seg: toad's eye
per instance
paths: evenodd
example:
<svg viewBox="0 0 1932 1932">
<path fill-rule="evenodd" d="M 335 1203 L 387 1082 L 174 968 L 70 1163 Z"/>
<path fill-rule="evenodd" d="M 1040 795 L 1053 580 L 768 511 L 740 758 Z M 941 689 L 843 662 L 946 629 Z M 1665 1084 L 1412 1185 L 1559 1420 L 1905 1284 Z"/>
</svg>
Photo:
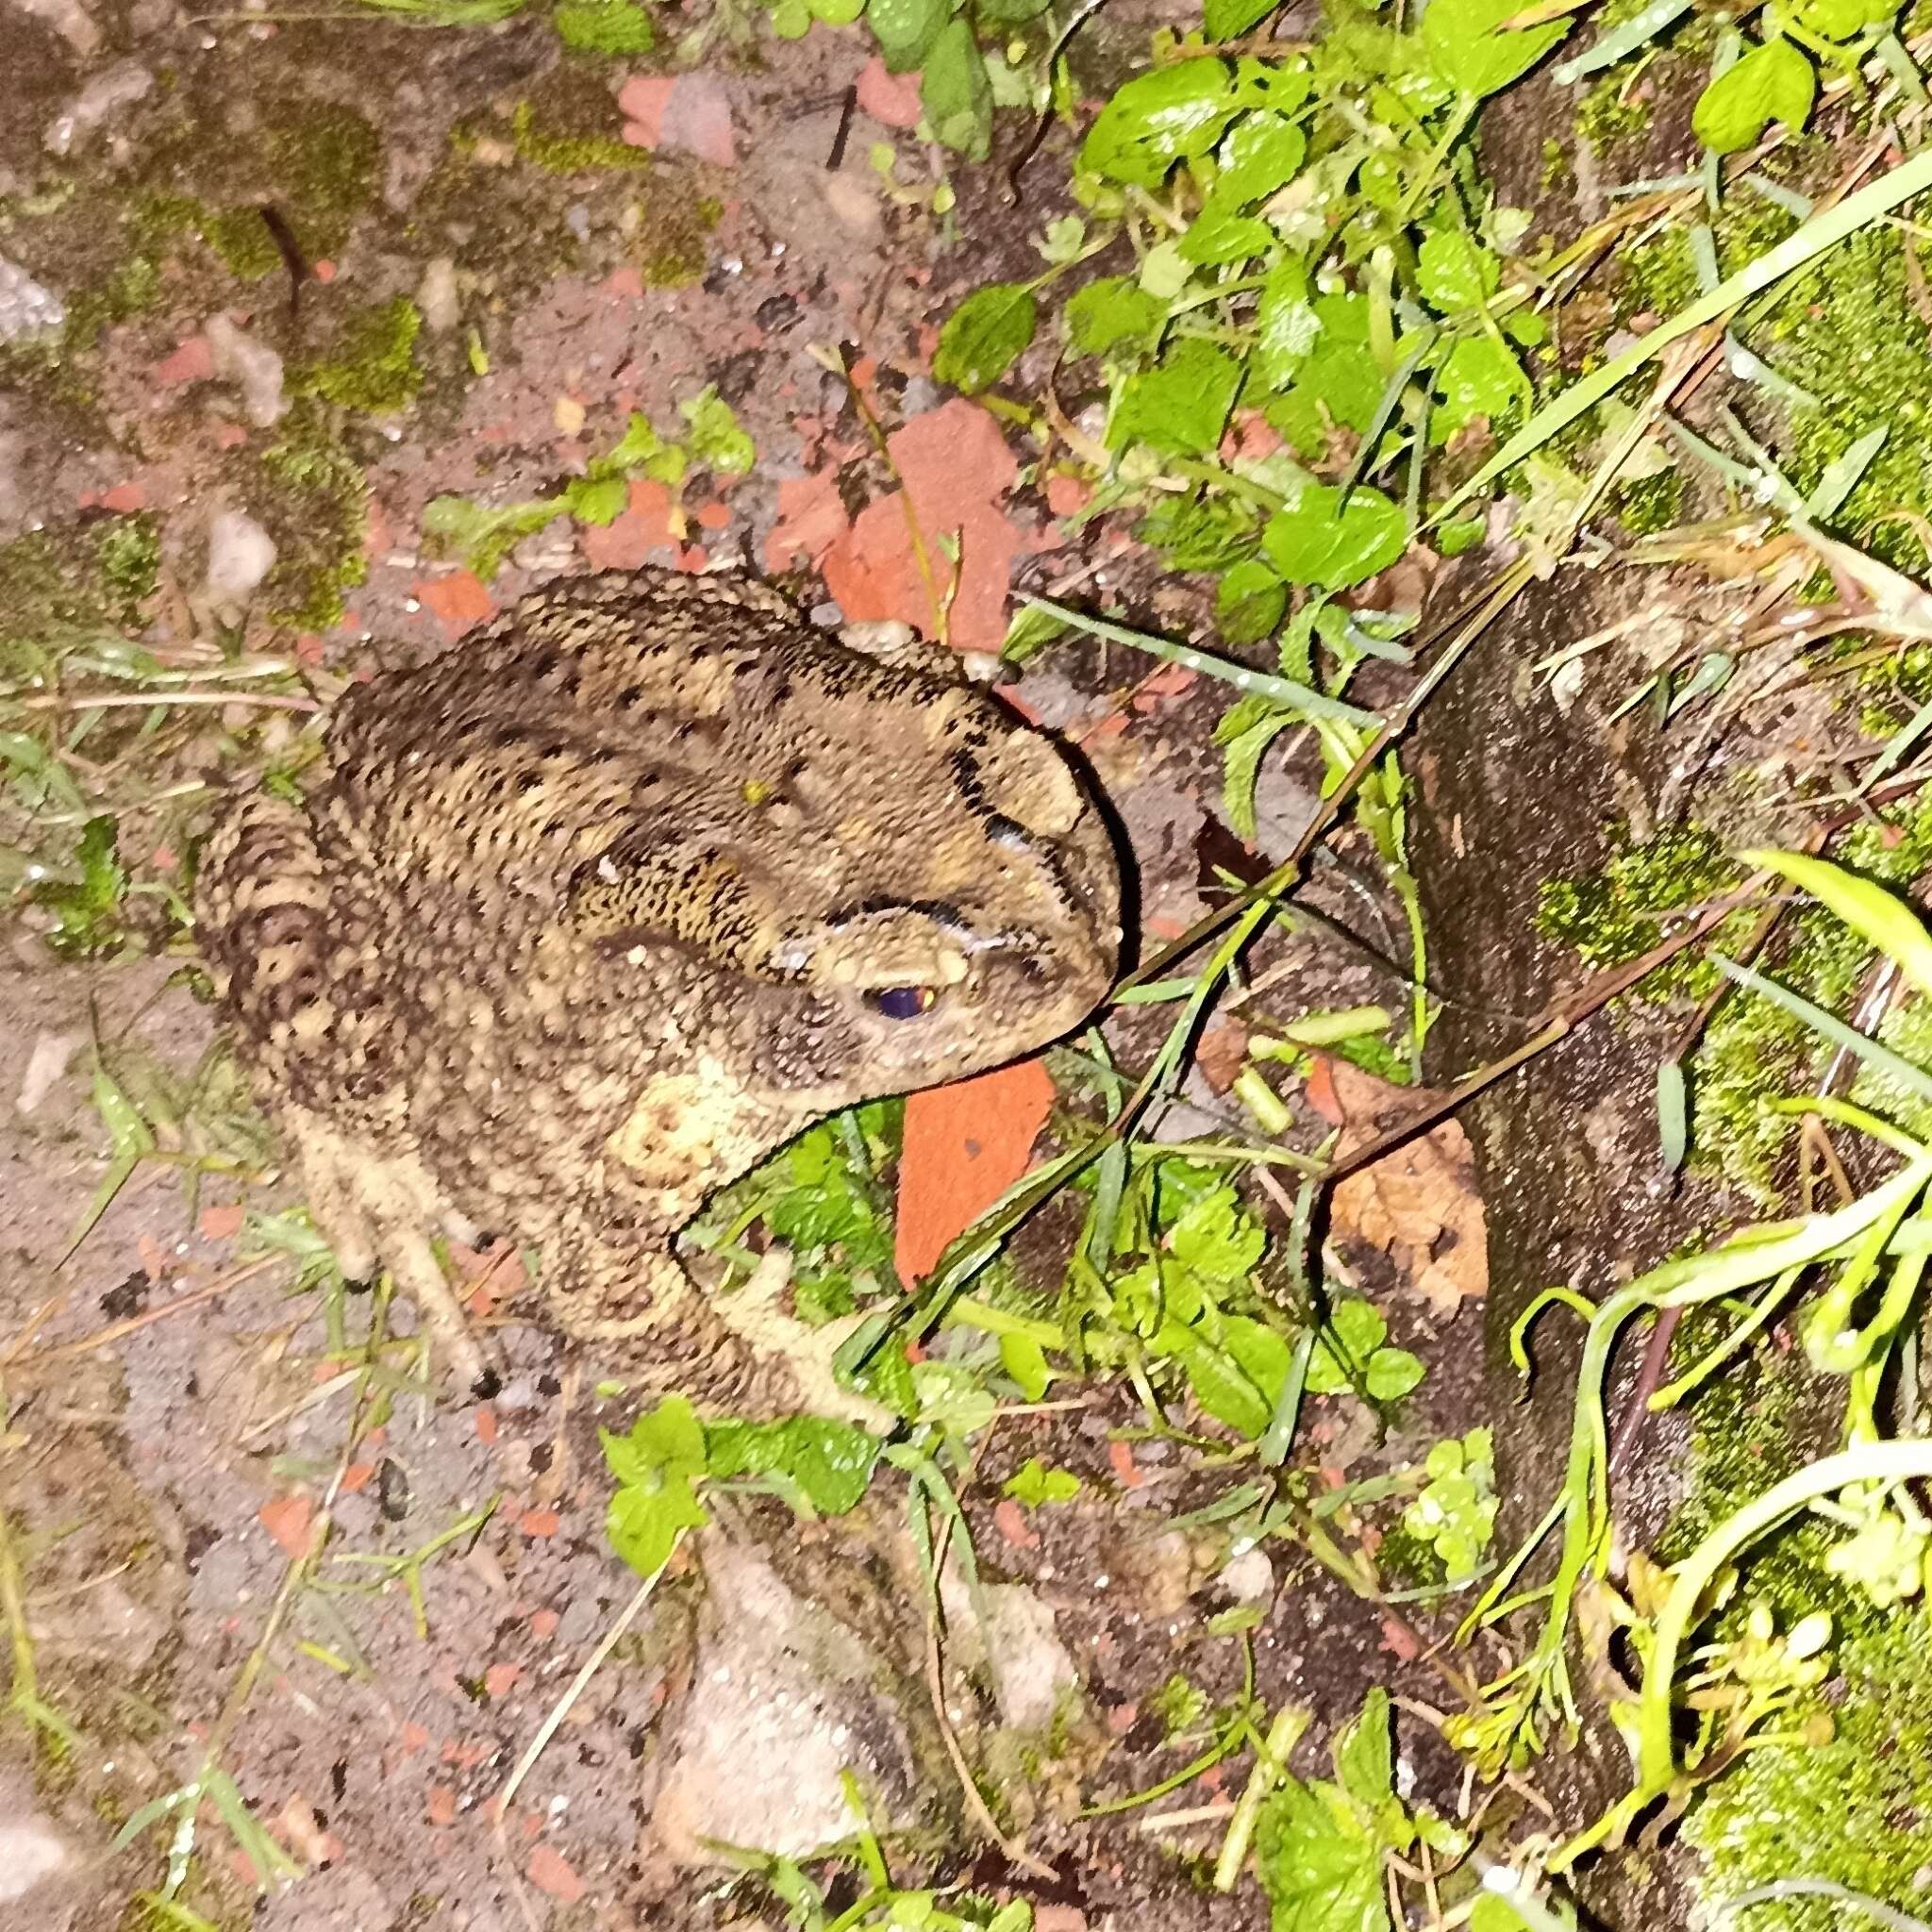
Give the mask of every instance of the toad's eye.
<svg viewBox="0 0 1932 1932">
<path fill-rule="evenodd" d="M 938 998 L 937 989 L 925 986 L 903 986 L 881 989 L 865 994 L 866 1002 L 874 1010 L 891 1020 L 906 1020 L 919 1017 L 931 1009 Z"/>
</svg>

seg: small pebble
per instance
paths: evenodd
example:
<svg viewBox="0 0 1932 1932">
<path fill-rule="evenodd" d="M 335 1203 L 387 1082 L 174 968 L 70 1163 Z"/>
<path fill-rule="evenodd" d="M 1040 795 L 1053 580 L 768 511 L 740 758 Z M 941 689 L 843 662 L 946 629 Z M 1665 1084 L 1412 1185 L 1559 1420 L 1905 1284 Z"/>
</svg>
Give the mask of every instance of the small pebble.
<svg viewBox="0 0 1932 1932">
<path fill-rule="evenodd" d="M 1255 1545 L 1231 1560 L 1221 1570 L 1217 1581 L 1229 1596 L 1239 1603 L 1265 1605 L 1272 1601 L 1276 1587 L 1271 1560 L 1259 1546 Z"/>
<path fill-rule="evenodd" d="M 242 605 L 266 577 L 276 560 L 276 545 L 264 528 L 242 511 L 225 509 L 217 512 L 210 525 L 207 595 L 214 607 L 233 608 Z"/>
</svg>

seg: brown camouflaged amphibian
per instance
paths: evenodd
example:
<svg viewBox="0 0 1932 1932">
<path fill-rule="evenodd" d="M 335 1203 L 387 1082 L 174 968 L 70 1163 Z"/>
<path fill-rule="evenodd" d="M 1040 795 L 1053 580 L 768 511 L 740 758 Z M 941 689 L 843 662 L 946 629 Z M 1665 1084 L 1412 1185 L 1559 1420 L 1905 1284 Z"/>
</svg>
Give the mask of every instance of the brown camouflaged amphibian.
<svg viewBox="0 0 1932 1932">
<path fill-rule="evenodd" d="M 539 1246 L 541 1289 L 564 1331 L 590 1339 L 636 1338 L 621 1364 L 650 1383 L 744 1412 L 853 1407 L 830 1381 L 826 1330 L 811 1336 L 748 1291 L 708 1299 L 669 1252 L 673 1237 L 708 1194 L 828 1110 L 988 1070 L 1069 1032 L 1106 994 L 1120 946 L 1118 859 L 1098 812 L 1061 752 L 962 679 L 948 654 L 901 641 L 833 641 L 755 581 L 651 571 L 561 581 L 533 594 L 441 658 L 352 689 L 333 713 L 322 778 L 300 806 L 251 792 L 230 802 L 205 847 L 198 879 L 198 932 L 241 1052 L 300 1164 L 310 1206 L 352 1279 L 385 1262 L 473 1368 L 478 1360 L 427 1244 L 432 1225 L 473 1242 L 487 1226 Z"/>
</svg>

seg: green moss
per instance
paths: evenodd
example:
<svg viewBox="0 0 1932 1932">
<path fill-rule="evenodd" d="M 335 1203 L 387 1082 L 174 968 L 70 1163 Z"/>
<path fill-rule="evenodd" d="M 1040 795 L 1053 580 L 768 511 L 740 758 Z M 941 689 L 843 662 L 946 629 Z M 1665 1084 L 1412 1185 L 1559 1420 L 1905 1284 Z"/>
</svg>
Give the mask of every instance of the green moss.
<svg viewBox="0 0 1932 1932">
<path fill-rule="evenodd" d="M 646 286 L 673 289 L 697 281 L 704 274 L 708 258 L 708 239 L 723 215 L 723 205 L 714 197 L 699 197 L 694 202 L 674 201 L 667 195 L 641 196 L 637 266 Z"/>
<path fill-rule="evenodd" d="M 258 280 L 282 267 L 282 254 L 258 208 L 249 206 L 202 214 L 197 225 L 203 239 L 233 275 L 244 281 Z"/>
<path fill-rule="evenodd" d="M 1148 1701 L 1148 1708 L 1162 1725 L 1164 1739 L 1170 1741 L 1198 1732 L 1208 1712 L 1209 1703 L 1207 1693 L 1182 1673 L 1174 1673 Z"/>
<path fill-rule="evenodd" d="M 655 32 L 647 13 L 632 0 L 560 0 L 552 12 L 552 22 L 563 44 L 574 53 L 605 58 L 628 58 L 647 52 L 655 45 Z"/>
<path fill-rule="evenodd" d="M 1689 826 L 1661 832 L 1646 845 L 1635 845 L 1622 833 L 1604 869 L 1591 876 L 1546 880 L 1541 890 L 1537 924 L 1544 935 L 1574 949 L 1594 970 L 1633 960 L 1659 941 L 1659 915 L 1682 907 L 1712 891 L 1731 869 L 1718 840 L 1705 827 Z"/>
<path fill-rule="evenodd" d="M 288 383 L 293 394 L 313 395 L 342 408 L 374 413 L 391 412 L 408 406 L 420 388 L 424 374 L 413 353 L 422 324 L 421 313 L 409 298 L 399 296 L 353 313 L 341 327 L 331 354 L 292 373 Z"/>
<path fill-rule="evenodd" d="M 1375 1550 L 1375 1567 L 1385 1581 L 1418 1590 L 1441 1586 L 1445 1580 L 1445 1566 L 1432 1546 L 1403 1526 L 1399 1518 L 1385 1532 Z"/>
<path fill-rule="evenodd" d="M 1736 1637 L 1754 1603 L 1769 1607 L 1782 1631 L 1811 1611 L 1825 1610 L 1834 1624 L 1833 1682 L 1826 1697 L 1784 1715 L 1776 1728 L 1790 1737 L 1822 1709 L 1831 1710 L 1835 1733 L 1828 1742 L 1760 1743 L 1703 1789 L 1685 1824 L 1685 1838 L 1706 1857 L 1703 1894 L 1710 1903 L 1784 1877 L 1825 1878 L 1914 1912 L 1925 1909 L 1914 1877 L 1932 1858 L 1932 1621 L 1923 1605 L 1882 1611 L 1824 1567 L 1840 1530 L 1807 1516 L 1745 1553 L 1740 1588 L 1715 1626 L 1719 1638 Z M 1815 1385 L 1797 1360 L 1761 1343 L 1755 1355 L 1700 1391 L 1695 1401 L 1691 1486 L 1657 1548 L 1659 1559 L 1677 1562 L 1733 1512 L 1836 1441 L 1836 1424 L 1823 1412 L 1836 1387 L 1808 1401 Z M 1765 1904 L 1750 1913 L 1754 1932 L 1825 1932 L 1848 1922 L 1832 1902 L 1795 1900 Z M 1688 1315 L 1673 1350 L 1673 1369 L 1682 1369 L 1715 1341 L 1735 1317 L 1713 1308 Z"/>
<path fill-rule="evenodd" d="M 1828 1879 L 1914 1914 L 1926 1909 L 1918 1874 L 1932 1860 L 1932 1616 L 1917 1606 L 1909 1610 L 1850 1616 L 1835 1650 L 1834 1737 L 1824 1744 L 1768 1744 L 1753 1750 L 1707 1790 L 1685 1825 L 1686 1838 L 1706 1856 L 1705 1895 L 1713 1902 L 1753 1887 L 1796 1876 Z M 1841 1907 L 1828 1900 L 1787 1900 L 1757 1907 L 1750 1915 L 1754 1932 L 1827 1932 L 1847 1923 Z"/>
<path fill-rule="evenodd" d="M 70 378 L 75 376 L 75 360 L 93 348 L 107 328 L 155 307 L 161 290 L 158 263 L 149 255 L 138 254 L 118 264 L 99 281 L 69 294 L 65 323 L 58 336 L 40 342 L 23 345 L 23 358 L 42 358 Z"/>
<path fill-rule="evenodd" d="M 175 243 L 199 230 L 204 213 L 201 204 L 191 197 L 170 192 L 153 192 L 137 196 L 124 208 L 122 220 L 135 246 L 151 253 L 165 255 Z"/>
<path fill-rule="evenodd" d="M 1697 278 L 1687 236 L 1681 227 L 1670 226 L 1639 247 L 1619 253 L 1618 307 L 1621 317 L 1647 312 L 1661 317 L 1671 314 L 1693 298 L 1697 291 Z"/>
<path fill-rule="evenodd" d="M 158 586 L 160 549 L 158 521 L 146 511 L 115 518 L 102 532 L 96 543 L 96 560 L 101 578 L 124 623 L 133 623 L 141 606 L 154 595 Z"/>
<path fill-rule="evenodd" d="M 0 679 L 11 684 L 42 672 L 64 641 L 128 625 L 158 585 L 159 558 L 158 526 L 151 513 L 91 518 L 25 534 L 0 548 Z"/>
<path fill-rule="evenodd" d="M 285 437 L 260 458 L 264 489 L 254 500 L 259 516 L 277 542 L 277 560 L 268 584 L 277 620 L 302 629 L 324 630 L 340 621 L 346 592 L 365 578 L 368 485 L 362 468 L 339 444 L 326 438 L 313 410 L 291 417 Z"/>
<path fill-rule="evenodd" d="M 655 164 L 648 149 L 633 146 L 608 132 L 569 130 L 547 124 L 540 127 L 533 106 L 527 101 L 519 104 L 513 113 L 511 128 L 513 147 L 519 158 L 549 174 L 573 175 L 613 170 L 648 172 Z"/>
<path fill-rule="evenodd" d="M 196 232 L 232 275 L 243 281 L 258 281 L 282 269 L 282 252 L 262 213 L 264 197 L 286 222 L 303 254 L 312 261 L 338 254 L 347 241 L 356 216 L 374 200 L 379 175 L 383 145 L 374 125 L 351 108 L 299 100 L 275 102 L 264 108 L 265 133 L 258 139 L 246 172 L 252 185 L 245 196 L 236 195 L 232 187 L 214 187 L 205 201 L 169 192 L 143 197 L 135 215 L 141 231 L 158 242 L 171 242 L 184 232 Z"/>
<path fill-rule="evenodd" d="M 1633 537 L 1641 537 L 1674 527 L 1682 518 L 1687 478 L 1679 468 L 1674 467 L 1659 472 L 1655 475 L 1616 485 L 1612 493 L 1615 510 L 1625 530 Z"/>
<path fill-rule="evenodd" d="M 1717 1008 L 1690 1073 L 1695 1164 L 1740 1188 L 1769 1208 L 1779 1200 L 1779 1170 L 1795 1132 L 1791 1117 L 1772 1112 L 1767 1102 L 1811 1089 L 1829 1051 L 1797 1018 L 1756 996 L 1737 993 Z M 1823 908 L 1809 906 L 1786 921 L 1787 941 L 1765 971 L 1829 1011 L 1847 1013 L 1872 956 L 1865 942 Z M 1848 832 L 1837 855 L 1841 863 L 1890 884 L 1907 885 L 1932 864 L 1932 803 L 1893 811 Z M 1907 1124 L 1932 1125 L 1932 1115 L 1904 1092 L 1862 1070 L 1854 1084 L 1854 1095 Z M 1932 1037 L 1924 1036 L 1918 1008 L 1908 1007 L 1890 1015 L 1882 1030 L 1910 1057 L 1924 1051 L 1932 1065 Z"/>
<path fill-rule="evenodd" d="M 1798 1408 L 1797 1370 L 1762 1342 L 1757 1350 L 1703 1387 L 1694 1400 L 1690 1483 L 1654 1553 L 1664 1562 L 1682 1561 L 1711 1530 L 1743 1505 L 1797 1469 L 1806 1457 L 1792 1436 Z M 1688 1309 L 1674 1341 L 1669 1365 L 1672 1374 L 1683 1373 L 1728 1334 L 1737 1318 L 1728 1307 Z M 1790 1608 L 1773 1591 L 1774 1607 Z M 1815 1587 L 1801 1580 L 1801 1592 Z"/>
<path fill-rule="evenodd" d="M 1641 103 L 1626 98 L 1624 92 L 1630 77 L 1627 64 L 1620 64 L 1586 92 L 1575 115 L 1575 130 L 1598 157 L 1606 156 L 1616 143 L 1641 136 L 1650 125 L 1649 109 Z"/>
<path fill-rule="evenodd" d="M 1832 523 L 1835 531 L 1895 566 L 1911 572 L 1924 568 L 1928 557 L 1914 522 L 1932 509 L 1932 479 L 1924 457 L 1932 417 L 1932 347 L 1912 301 L 1901 234 L 1878 225 L 1855 234 L 1798 277 L 1748 341 L 1778 372 L 1817 399 L 1817 408 L 1798 413 L 1779 452 L 1798 489 L 1808 490 L 1855 440 L 1882 425 L 1890 429 L 1886 443 Z"/>
<path fill-rule="evenodd" d="M 267 168 L 282 210 L 311 259 L 337 252 L 346 241 L 355 216 L 374 199 L 383 153 L 380 136 L 372 124 L 349 108 L 304 103 L 297 108 L 275 116 L 267 143 Z"/>
</svg>

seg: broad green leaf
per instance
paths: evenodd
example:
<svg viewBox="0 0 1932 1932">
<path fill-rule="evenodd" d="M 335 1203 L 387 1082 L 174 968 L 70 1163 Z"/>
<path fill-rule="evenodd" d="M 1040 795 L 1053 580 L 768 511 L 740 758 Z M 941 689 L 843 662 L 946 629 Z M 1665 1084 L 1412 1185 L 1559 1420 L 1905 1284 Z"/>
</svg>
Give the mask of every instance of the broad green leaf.
<svg viewBox="0 0 1932 1932">
<path fill-rule="evenodd" d="M 898 74 L 917 68 L 950 18 L 949 0 L 871 0 L 867 11 L 868 25 L 879 42 L 884 61 L 889 70 Z"/>
<path fill-rule="evenodd" d="M 1336 1770 L 1343 1790 L 1356 1804 L 1372 1813 L 1393 1793 L 1393 1759 L 1391 1708 L 1388 1691 L 1381 1685 L 1370 1688 L 1361 1713 L 1348 1725 L 1335 1748 Z"/>
<path fill-rule="evenodd" d="M 1275 237 L 1265 222 L 1217 203 L 1210 203 L 1180 239 L 1178 246 L 1181 258 L 1191 265 L 1211 266 L 1243 261 L 1270 248 Z"/>
<path fill-rule="evenodd" d="M 921 97 L 926 120 L 940 142 L 973 160 L 984 161 L 990 154 L 993 101 L 986 61 L 966 18 L 955 17 L 940 30 L 924 60 Z"/>
<path fill-rule="evenodd" d="M 456 495 L 441 495 L 432 499 L 422 513 L 421 528 L 443 551 L 454 550 L 473 573 L 485 581 L 492 577 L 512 548 L 525 537 L 540 531 L 567 510 L 562 497 L 521 502 L 491 508 Z"/>
<path fill-rule="evenodd" d="M 1312 305 L 1318 334 L 1299 372 L 1296 387 L 1304 407 L 1318 403 L 1332 421 L 1365 433 L 1376 419 L 1388 380 L 1369 343 L 1369 304 L 1365 297 L 1350 294 L 1328 294 L 1318 297 Z"/>
<path fill-rule="evenodd" d="M 1793 133 L 1804 131 L 1818 90 L 1816 72 L 1807 56 L 1782 37 L 1758 44 L 1705 89 L 1692 110 L 1692 133 L 1705 147 L 1720 155 L 1738 152 L 1757 142 L 1770 122 L 1778 121 Z"/>
<path fill-rule="evenodd" d="M 1259 296 L 1256 318 L 1256 367 L 1262 382 L 1270 389 L 1283 389 L 1298 371 L 1322 336 L 1324 325 L 1309 299 L 1307 266 L 1299 257 L 1289 256 L 1271 272 Z"/>
<path fill-rule="evenodd" d="M 841 1515 L 855 1507 L 864 1495 L 882 1447 L 880 1441 L 857 1425 L 828 1418 L 802 1416 L 779 1422 L 755 1423 L 735 1420 L 708 1424 L 704 1429 L 709 1473 L 720 1479 L 778 1472 L 791 1476 L 815 1509 L 822 1515 Z"/>
<path fill-rule="evenodd" d="M 691 452 L 716 475 L 736 475 L 747 474 L 756 463 L 756 449 L 752 438 L 744 431 L 730 405 L 723 400 L 715 387 L 708 385 L 695 396 L 678 405 L 679 412 L 688 425 Z"/>
<path fill-rule="evenodd" d="M 1037 324 L 1038 307 L 1032 286 L 1023 283 L 997 283 L 974 291 L 953 312 L 941 329 L 933 364 L 933 375 L 971 396 L 999 379 L 1031 342 Z"/>
<path fill-rule="evenodd" d="M 1464 338 L 1454 345 L 1435 378 L 1440 399 L 1429 417 L 1430 441 L 1441 444 L 1474 419 L 1495 417 L 1527 395 L 1527 382 L 1510 351 L 1490 336 L 1478 335 Z"/>
<path fill-rule="evenodd" d="M 1932 937 L 1909 907 L 1888 889 L 1824 860 L 1798 853 L 1756 849 L 1739 853 L 1740 863 L 1779 874 L 1825 905 L 1833 913 L 1892 960 L 1907 982 L 1919 992 L 1932 995 Z"/>
<path fill-rule="evenodd" d="M 1194 265 L 1184 257 L 1179 241 L 1170 239 L 1155 243 L 1142 257 L 1139 272 L 1139 284 L 1147 295 L 1164 305 L 1173 303 L 1188 286 L 1192 278 Z"/>
<path fill-rule="evenodd" d="M 613 521 L 625 508 L 628 499 L 629 482 L 623 475 L 586 475 L 571 479 L 562 491 L 561 504 L 577 521 L 593 525 L 604 525 Z"/>
<path fill-rule="evenodd" d="M 1206 1341 L 1193 1329 L 1170 1319 L 1149 1341 L 1150 1348 L 1177 1361 L 1203 1410 L 1247 1438 L 1257 1439 L 1265 1431 L 1272 1417 L 1272 1406 L 1229 1353 Z"/>
<path fill-rule="evenodd" d="M 911 1379 L 916 1393 L 918 1421 L 939 1427 L 944 1434 L 964 1440 L 976 1433 L 991 1421 L 999 1407 L 993 1395 L 968 1371 L 948 1363 L 927 1360 L 912 1365 Z"/>
<path fill-rule="evenodd" d="M 1427 236 L 1418 251 L 1418 281 L 1424 299 L 1444 314 L 1455 314 L 1478 308 L 1499 288 L 1502 266 L 1493 253 L 1478 244 L 1462 230 L 1444 230 Z"/>
<path fill-rule="evenodd" d="M 1228 1353 L 1267 1401 L 1272 1412 L 1289 1374 L 1292 1348 L 1288 1340 L 1267 1324 L 1252 1317 L 1226 1315 L 1222 1322 L 1223 1341 Z"/>
<path fill-rule="evenodd" d="M 1393 1402 L 1411 1391 L 1424 1377 L 1426 1371 L 1422 1361 L 1411 1353 L 1397 1348 L 1384 1347 L 1376 1350 L 1367 1362 L 1363 1379 L 1367 1395 L 1375 1402 Z"/>
<path fill-rule="evenodd" d="M 1899 11 L 1898 0 L 1803 0 L 1796 16 L 1804 27 L 1833 41 L 1850 40 L 1866 28 L 1889 24 Z"/>
<path fill-rule="evenodd" d="M 1529 1924 L 1505 1897 L 1485 1891 L 1476 1899 L 1469 1923 L 1470 1932 L 1529 1932 Z"/>
<path fill-rule="evenodd" d="M 1114 92 L 1090 130 L 1081 151 L 1080 167 L 1120 182 L 1150 189 L 1159 186 L 1176 160 L 1207 153 L 1217 142 L 1238 107 L 1234 78 L 1221 58 L 1200 58 L 1157 68 L 1130 79 Z"/>
<path fill-rule="evenodd" d="M 1263 1804 L 1256 1838 L 1256 1868 L 1272 1906 L 1272 1932 L 1391 1932 L 1382 1877 L 1382 1848 L 1357 1818 L 1345 1793 L 1328 1783 L 1307 1784 L 1291 1775 Z"/>
<path fill-rule="evenodd" d="M 1080 1492 L 1080 1479 L 1069 1470 L 1047 1467 L 1039 1456 L 1033 1456 L 1003 1484 L 1003 1492 L 1029 1507 L 1067 1503 Z"/>
<path fill-rule="evenodd" d="M 1221 149 L 1221 170 L 1212 186 L 1209 206 L 1242 207 L 1274 194 L 1298 173 L 1307 153 L 1307 138 L 1302 128 L 1286 115 L 1276 111 L 1257 111 L 1243 116 L 1232 128 Z"/>
<path fill-rule="evenodd" d="M 1509 86 L 1566 36 L 1572 23 L 1561 21 L 1525 29 L 1498 32 L 1501 23 L 1522 10 L 1517 0 L 1432 0 L 1423 17 L 1422 41 L 1436 75 L 1468 101 L 1478 100 Z"/>
<path fill-rule="evenodd" d="M 1138 442 L 1164 452 L 1191 455 L 1208 454 L 1216 449 L 1241 382 L 1242 365 L 1231 354 L 1196 336 L 1174 343 L 1157 365 L 1129 376 L 1107 427 L 1108 447 L 1118 450 Z"/>
<path fill-rule="evenodd" d="M 707 1467 L 705 1434 L 688 1400 L 679 1394 L 666 1397 L 656 1409 L 640 1413 L 625 1436 L 601 1429 L 599 1433 L 608 1465 L 621 1484 L 647 1487 L 670 1475 L 701 1474 Z"/>
<path fill-rule="evenodd" d="M 1303 58 L 1264 59 L 1243 55 L 1235 61 L 1234 104 L 1240 109 L 1292 113 L 1307 103 L 1314 91 L 1310 67 Z"/>
<path fill-rule="evenodd" d="M 1269 398 L 1263 406 L 1263 417 L 1299 456 L 1311 461 L 1322 458 L 1328 448 L 1331 422 L 1308 387 L 1298 385 L 1286 393 Z"/>
<path fill-rule="evenodd" d="M 1281 4 L 1281 0 L 1206 0 L 1204 21 L 1206 35 L 1211 41 L 1224 41 L 1245 37 Z"/>
<path fill-rule="evenodd" d="M 624 436 L 612 449 L 595 460 L 597 467 L 608 473 L 641 474 L 671 483 L 682 480 L 683 472 L 682 453 L 664 441 L 644 413 L 632 411 Z M 675 458 L 675 472 L 668 471 Z"/>
<path fill-rule="evenodd" d="M 643 1577 L 654 1574 L 671 1556 L 680 1529 L 701 1527 L 709 1521 L 689 1476 L 680 1476 L 650 1491 L 624 1484 L 613 1495 L 607 1515 L 607 1536 L 615 1554 Z"/>
<path fill-rule="evenodd" d="M 1166 307 L 1128 276 L 1111 276 L 1095 279 L 1079 290 L 1067 304 L 1064 312 L 1070 342 L 1074 349 L 1084 354 L 1098 355 L 1124 344 L 1151 347 L 1158 338 L 1166 317 Z"/>
<path fill-rule="evenodd" d="M 1265 555 L 1288 582 L 1339 591 L 1359 584 L 1401 557 L 1408 540 L 1408 522 L 1404 508 L 1378 491 L 1360 485 L 1344 501 L 1337 486 L 1308 485 L 1293 507 L 1272 517 L 1261 534 Z"/>
<path fill-rule="evenodd" d="M 1354 1297 L 1336 1304 L 1331 1312 L 1329 1327 L 1346 1357 L 1346 1364 L 1337 1357 L 1326 1332 L 1320 1336 L 1309 1364 L 1306 1385 L 1312 1394 L 1335 1394 L 1352 1390 L 1349 1367 L 1364 1372 L 1387 1336 L 1387 1323 L 1372 1303 Z"/>
<path fill-rule="evenodd" d="M 1254 643 L 1274 633 L 1286 613 L 1288 591 L 1278 575 L 1261 558 L 1249 558 L 1232 565 L 1220 578 L 1216 591 L 1216 622 L 1221 637 L 1228 643 L 1244 645 Z"/>
<path fill-rule="evenodd" d="M 1266 1232 L 1244 1209 L 1234 1189 L 1223 1185 L 1209 1188 L 1187 1206 L 1168 1229 L 1166 1244 L 1174 1261 L 1192 1274 L 1220 1286 L 1244 1282 L 1259 1260 L 1266 1245 Z"/>
<path fill-rule="evenodd" d="M 1042 1345 L 1030 1336 L 1007 1332 L 999 1337 L 999 1349 L 1002 1366 L 1028 1402 L 1038 1402 L 1043 1398 L 1053 1377 Z"/>
</svg>

